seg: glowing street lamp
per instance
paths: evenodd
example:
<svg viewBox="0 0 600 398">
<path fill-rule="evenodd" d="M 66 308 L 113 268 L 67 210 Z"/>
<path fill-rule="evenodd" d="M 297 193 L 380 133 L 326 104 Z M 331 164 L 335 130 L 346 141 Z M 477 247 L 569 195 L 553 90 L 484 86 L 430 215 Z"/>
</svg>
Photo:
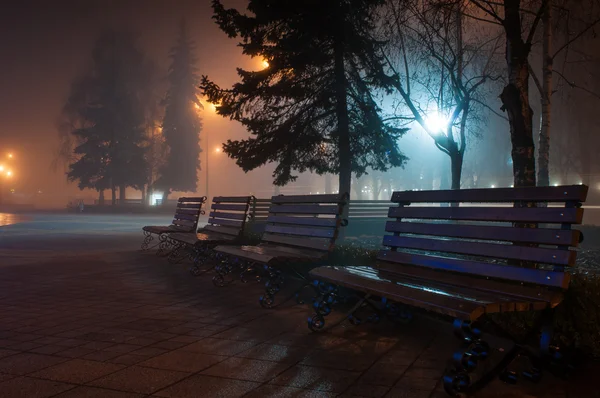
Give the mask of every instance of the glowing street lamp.
<svg viewBox="0 0 600 398">
<path fill-rule="evenodd" d="M 220 153 L 222 149 L 218 147 L 215 149 L 215 152 L 219 153 L 219 151 Z"/>
<path fill-rule="evenodd" d="M 11 177 L 12 175 L 12 171 L 7 171 L 6 174 L 7 177 Z"/>
<path fill-rule="evenodd" d="M 0 165 L 0 172 L 4 171 L 4 166 Z"/>
<path fill-rule="evenodd" d="M 262 64 L 263 68 L 265 69 L 269 67 L 269 63 L 268 61 L 263 59 Z"/>
<path fill-rule="evenodd" d="M 431 130 L 433 134 L 445 134 L 449 123 L 448 119 L 437 112 L 435 112 L 425 117 L 425 123 L 427 128 Z"/>
</svg>

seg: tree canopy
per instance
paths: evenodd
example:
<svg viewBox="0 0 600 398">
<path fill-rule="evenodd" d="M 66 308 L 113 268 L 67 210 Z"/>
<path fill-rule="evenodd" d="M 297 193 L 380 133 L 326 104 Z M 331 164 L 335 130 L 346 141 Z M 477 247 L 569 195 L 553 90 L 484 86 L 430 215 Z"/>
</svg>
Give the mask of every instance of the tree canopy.
<svg viewBox="0 0 600 398">
<path fill-rule="evenodd" d="M 185 23 L 181 22 L 179 34 L 177 42 L 170 52 L 171 64 L 168 76 L 170 86 L 167 92 L 165 100 L 165 113 L 162 125 L 162 131 L 167 149 L 166 161 L 159 171 L 160 177 L 155 185 L 159 188 L 164 189 L 167 194 L 171 191 L 195 191 L 197 187 L 197 173 L 200 167 L 199 153 L 200 155 L 199 136 L 202 126 L 198 111 L 202 107 L 197 95 L 199 80 L 196 67 L 196 59 L 193 53 L 194 46 L 188 35 Z"/>
<path fill-rule="evenodd" d="M 70 133 L 74 136 L 74 157 L 67 174 L 69 181 L 79 181 L 79 189 L 90 188 L 100 191 L 111 188 L 115 200 L 114 191 L 118 186 L 123 199 L 125 187 L 129 186 L 139 189 L 145 184 L 147 177 L 146 161 L 144 157 L 145 121 L 146 108 L 151 100 L 146 94 L 151 84 L 154 71 L 153 66 L 136 46 L 133 36 L 125 32 L 105 31 L 96 42 L 92 54 L 92 62 L 89 72 L 74 82 L 68 101 L 63 110 L 63 117 L 72 121 Z"/>
<path fill-rule="evenodd" d="M 407 129 L 390 126 L 381 119 L 377 94 L 389 90 L 392 83 L 385 74 L 379 48 L 383 44 L 371 37 L 377 9 L 383 4 L 383 0 L 346 0 L 289 2 L 276 0 L 249 0 L 247 15 L 233 9 L 226 9 L 219 0 L 213 3 L 214 18 L 221 29 L 232 38 L 239 38 L 243 53 L 252 57 L 261 57 L 269 63 L 267 68 L 257 71 L 238 69 L 240 81 L 227 89 L 221 88 L 206 76 L 202 78 L 201 88 L 209 101 L 217 105 L 218 114 L 240 122 L 245 126 L 251 135 L 247 140 L 227 140 L 223 150 L 246 172 L 271 162 L 278 164 L 274 172 L 274 184 L 282 185 L 295 180 L 297 172 L 335 173 L 340 175 L 339 192 L 350 192 L 351 172 L 360 175 L 371 169 L 380 170 L 402 166 L 406 159 L 398 147 L 398 140 Z"/>
</svg>

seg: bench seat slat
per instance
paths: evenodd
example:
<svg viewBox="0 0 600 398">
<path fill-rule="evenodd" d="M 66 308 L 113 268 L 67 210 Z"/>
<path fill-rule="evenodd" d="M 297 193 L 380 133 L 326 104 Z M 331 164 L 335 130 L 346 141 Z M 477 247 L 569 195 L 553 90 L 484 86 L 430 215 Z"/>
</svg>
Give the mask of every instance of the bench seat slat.
<svg viewBox="0 0 600 398">
<path fill-rule="evenodd" d="M 464 202 L 493 203 L 527 201 L 536 202 L 565 202 L 569 201 L 580 202 L 585 201 L 588 191 L 588 187 L 584 185 L 573 185 L 571 186 L 549 187 L 498 188 L 492 189 L 472 189 L 450 190 L 424 191 L 398 191 L 393 193 L 391 201 L 397 203 L 455 203 Z"/>
<path fill-rule="evenodd" d="M 370 267 L 361 267 L 360 273 L 353 272 L 351 267 L 337 267 L 327 266 L 312 269 L 309 274 L 316 279 L 328 281 L 352 289 L 385 297 L 391 300 L 437 312 L 457 318 L 473 320 L 484 314 L 483 303 L 470 302 L 451 297 L 441 297 L 432 294 L 396 284 L 383 278 L 378 277 L 376 273 L 368 272 Z"/>
<path fill-rule="evenodd" d="M 567 289 L 570 277 L 568 273 L 519 267 L 467 260 L 424 255 L 400 252 L 395 252 L 388 250 L 381 250 L 377 257 L 379 260 L 430 268 L 442 271 L 447 271 L 470 274 L 479 276 L 540 285 Z"/>
<path fill-rule="evenodd" d="M 174 219 L 187 220 L 191 221 L 196 222 L 198 218 L 198 214 L 196 211 L 195 214 L 189 214 L 177 212 L 174 216 Z"/>
<path fill-rule="evenodd" d="M 316 238 L 316 239 L 293 237 L 283 236 L 275 234 L 269 233 L 265 233 L 262 238 L 263 241 L 276 243 L 293 246 L 325 251 L 329 251 L 332 246 L 331 239 L 322 239 Z"/>
<path fill-rule="evenodd" d="M 157 234 L 172 232 L 185 232 L 190 230 L 190 228 L 188 227 L 182 227 L 174 225 L 169 225 L 171 226 L 144 226 L 142 229 L 149 232 Z"/>
<path fill-rule="evenodd" d="M 211 224 L 216 224 L 225 226 L 229 226 L 241 229 L 244 223 L 243 221 L 231 220 L 227 219 L 213 218 L 209 218 L 208 222 Z"/>
<path fill-rule="evenodd" d="M 255 261 L 266 264 L 276 261 L 280 261 L 286 259 L 309 259 L 316 258 L 311 254 L 299 251 L 285 250 L 287 248 L 281 248 L 274 246 L 258 245 L 260 246 L 217 246 L 214 250 L 218 252 L 229 254 L 241 258 Z"/>
<path fill-rule="evenodd" d="M 383 273 L 390 273 L 408 278 L 423 280 L 429 280 L 434 283 L 449 284 L 455 286 L 477 290 L 494 294 L 499 294 L 521 300 L 523 299 L 536 301 L 539 300 L 550 303 L 553 306 L 562 301 L 563 295 L 563 290 L 551 289 L 547 287 L 522 285 L 509 282 L 484 278 L 467 274 L 462 274 L 442 271 L 430 268 L 407 265 L 398 266 L 397 264 L 382 261 L 378 261 L 373 267 Z"/>
<path fill-rule="evenodd" d="M 207 244 L 219 244 L 235 240 L 235 237 L 230 235 L 225 235 L 213 232 L 207 231 L 208 232 L 188 233 L 176 233 L 169 236 L 170 239 L 190 245 L 194 245 L 198 243 Z"/>
<path fill-rule="evenodd" d="M 549 306 L 547 302 L 536 300 L 513 300 L 509 297 L 502 295 L 495 296 L 488 293 L 484 294 L 464 287 L 459 289 L 455 287 L 429 283 L 426 279 L 421 281 L 404 279 L 389 273 L 385 274 L 369 267 L 333 267 L 329 266 L 314 269 L 310 271 L 311 276 L 361 291 L 385 297 L 394 301 L 455 317 L 474 321 L 485 313 L 516 311 L 523 311 L 543 309 Z"/>
<path fill-rule="evenodd" d="M 247 216 L 245 213 L 233 213 L 220 211 L 216 211 L 214 212 L 210 212 L 209 217 L 214 218 L 224 219 L 239 220 L 245 220 Z"/>
<path fill-rule="evenodd" d="M 335 228 L 313 228 L 290 226 L 285 226 L 268 224 L 264 227 L 266 232 L 278 233 L 292 235 L 305 236 L 327 238 L 334 238 Z"/>
<path fill-rule="evenodd" d="M 424 250 L 436 252 L 444 252 L 477 256 L 491 257 L 501 259 L 509 259 L 536 262 L 545 264 L 566 265 L 571 266 L 575 264 L 576 256 L 575 251 L 512 245 L 453 240 L 432 239 L 402 236 L 392 236 L 386 235 L 383 240 L 383 246 L 395 247 L 405 249 L 409 249 Z"/>
<path fill-rule="evenodd" d="M 210 231 L 214 232 L 228 235 L 237 236 L 241 234 L 242 230 L 239 228 L 235 228 L 226 226 L 214 225 L 206 225 L 200 230 L 205 231 Z"/>
<path fill-rule="evenodd" d="M 518 242 L 559 245 L 577 246 L 581 235 L 580 231 L 576 230 L 542 229 L 544 228 L 522 228 L 495 226 L 475 225 L 448 223 L 439 224 L 427 223 L 387 221 L 386 226 L 386 231 L 421 235 L 442 236 L 454 237 L 458 238 L 505 241 L 512 242 Z"/>
<path fill-rule="evenodd" d="M 268 224 L 269 223 L 285 224 L 298 225 L 316 226 L 327 227 L 334 227 L 338 224 L 338 220 L 335 218 L 299 217 L 278 216 L 274 215 L 269 215 L 267 219 Z"/>
<path fill-rule="evenodd" d="M 212 210 L 223 210 L 238 211 L 243 212 L 247 211 L 248 207 L 247 205 L 241 204 L 212 204 L 211 207 Z"/>
<path fill-rule="evenodd" d="M 177 214 L 182 214 L 193 215 L 197 216 L 199 212 L 199 209 L 193 209 L 177 208 L 176 211 Z"/>
<path fill-rule="evenodd" d="M 325 194 L 323 195 L 299 195 L 287 196 L 283 195 L 273 196 L 271 199 L 271 203 L 283 204 L 296 203 L 344 203 L 348 201 L 342 195 L 334 194 Z"/>
<path fill-rule="evenodd" d="M 276 213 L 278 214 L 282 213 L 295 214 L 328 214 L 330 215 L 339 214 L 340 210 L 338 205 L 272 205 L 269 210 L 270 213 Z"/>
<path fill-rule="evenodd" d="M 176 219 L 174 219 L 172 223 L 175 225 L 185 227 L 187 227 L 191 229 L 194 229 L 196 225 L 196 223 L 195 221 Z"/>
<path fill-rule="evenodd" d="M 457 220 L 507 222 L 524 222 L 541 223 L 560 223 L 581 224 L 583 216 L 583 209 L 579 208 L 518 208 L 510 207 L 506 208 L 492 207 L 390 207 L 387 217 L 395 218 L 432 219 Z"/>
</svg>

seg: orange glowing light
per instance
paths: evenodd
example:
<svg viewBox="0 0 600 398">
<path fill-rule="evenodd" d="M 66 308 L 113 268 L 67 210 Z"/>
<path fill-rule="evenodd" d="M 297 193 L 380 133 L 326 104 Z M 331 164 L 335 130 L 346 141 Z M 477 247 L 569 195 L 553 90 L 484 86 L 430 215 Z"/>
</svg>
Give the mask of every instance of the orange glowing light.
<svg viewBox="0 0 600 398">
<path fill-rule="evenodd" d="M 197 103 L 194 104 L 194 105 L 196 109 L 200 109 L 200 105 Z"/>
<path fill-rule="evenodd" d="M 6 174 L 7 177 L 11 177 L 12 175 L 12 171 L 7 171 Z"/>
<path fill-rule="evenodd" d="M 4 166 L 0 165 L 0 172 L 4 171 Z"/>
<path fill-rule="evenodd" d="M 222 149 L 218 147 L 215 149 L 216 150 L 214 151 L 218 153 L 222 151 Z"/>
<path fill-rule="evenodd" d="M 269 62 L 267 60 L 263 60 L 262 63 L 263 68 L 268 68 L 269 66 Z"/>
<path fill-rule="evenodd" d="M 210 105 L 211 111 L 216 112 L 216 105 L 212 103 L 210 103 Z"/>
<path fill-rule="evenodd" d="M 11 152 L 10 154 L 9 152 L 8 157 L 12 159 L 13 158 L 13 154 Z"/>
</svg>

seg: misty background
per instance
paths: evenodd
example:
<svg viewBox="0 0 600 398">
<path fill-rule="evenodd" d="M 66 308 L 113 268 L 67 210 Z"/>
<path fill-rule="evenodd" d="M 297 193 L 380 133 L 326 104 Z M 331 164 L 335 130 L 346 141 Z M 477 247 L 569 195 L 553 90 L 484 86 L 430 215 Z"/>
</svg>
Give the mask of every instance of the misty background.
<svg viewBox="0 0 600 398">
<path fill-rule="evenodd" d="M 9 181 L 13 203 L 33 203 L 38 207 L 64 207 L 68 201 L 82 199 L 88 204 L 97 198 L 97 191 L 79 190 L 76 183 L 67 183 L 64 166 L 56 162 L 59 140 L 57 124 L 73 80 L 85 73 L 91 63 L 91 51 L 98 36 L 106 29 L 125 30 L 136 33 L 138 47 L 155 62 L 165 76 L 170 61 L 167 54 L 176 41 L 180 20 L 185 18 L 189 35 L 195 44 L 198 72 L 225 87 L 237 82 L 236 67 L 254 70 L 262 68 L 262 60 L 242 55 L 235 39 L 228 39 L 213 21 L 210 0 L 135 0 L 81 1 L 65 0 L 49 2 L 28 0 L 5 6 L 0 17 L 0 151 L 14 153 L 14 177 Z M 568 84 L 559 84 L 553 99 L 553 144 L 551 152 L 550 184 L 590 184 L 589 204 L 596 204 L 600 185 L 597 155 L 600 142 L 597 117 L 600 101 L 595 93 L 600 91 L 600 47 L 595 36 L 584 42 L 586 61 L 565 65 L 585 90 L 571 88 Z M 272 164 L 246 174 L 220 150 L 222 143 L 229 139 L 241 139 L 249 136 L 242 125 L 217 116 L 208 105 L 202 112 L 201 161 L 196 194 L 205 195 L 206 155 L 209 163 L 210 196 L 251 194 L 265 198 L 278 193 L 323 193 L 337 191 L 337 178 L 306 173 L 287 186 L 279 188 L 272 186 Z M 422 129 L 413 122 L 408 133 L 401 138 L 400 149 L 410 158 L 404 169 L 393 169 L 385 173 L 377 172 L 353 180 L 352 198 L 388 200 L 392 190 L 445 188 L 449 186 L 449 158 L 435 147 Z M 491 187 L 510 186 L 513 180 L 508 122 L 489 111 L 485 125 L 470 141 L 465 156 L 462 187 Z M 531 93 L 535 122 L 539 121 L 539 96 L 532 84 Z M 245 1 L 231 0 L 224 2 L 227 7 L 245 8 Z M 490 108 L 499 111 L 500 101 L 495 96 L 489 99 Z M 128 187 L 127 198 L 141 198 L 141 192 Z"/>
</svg>

